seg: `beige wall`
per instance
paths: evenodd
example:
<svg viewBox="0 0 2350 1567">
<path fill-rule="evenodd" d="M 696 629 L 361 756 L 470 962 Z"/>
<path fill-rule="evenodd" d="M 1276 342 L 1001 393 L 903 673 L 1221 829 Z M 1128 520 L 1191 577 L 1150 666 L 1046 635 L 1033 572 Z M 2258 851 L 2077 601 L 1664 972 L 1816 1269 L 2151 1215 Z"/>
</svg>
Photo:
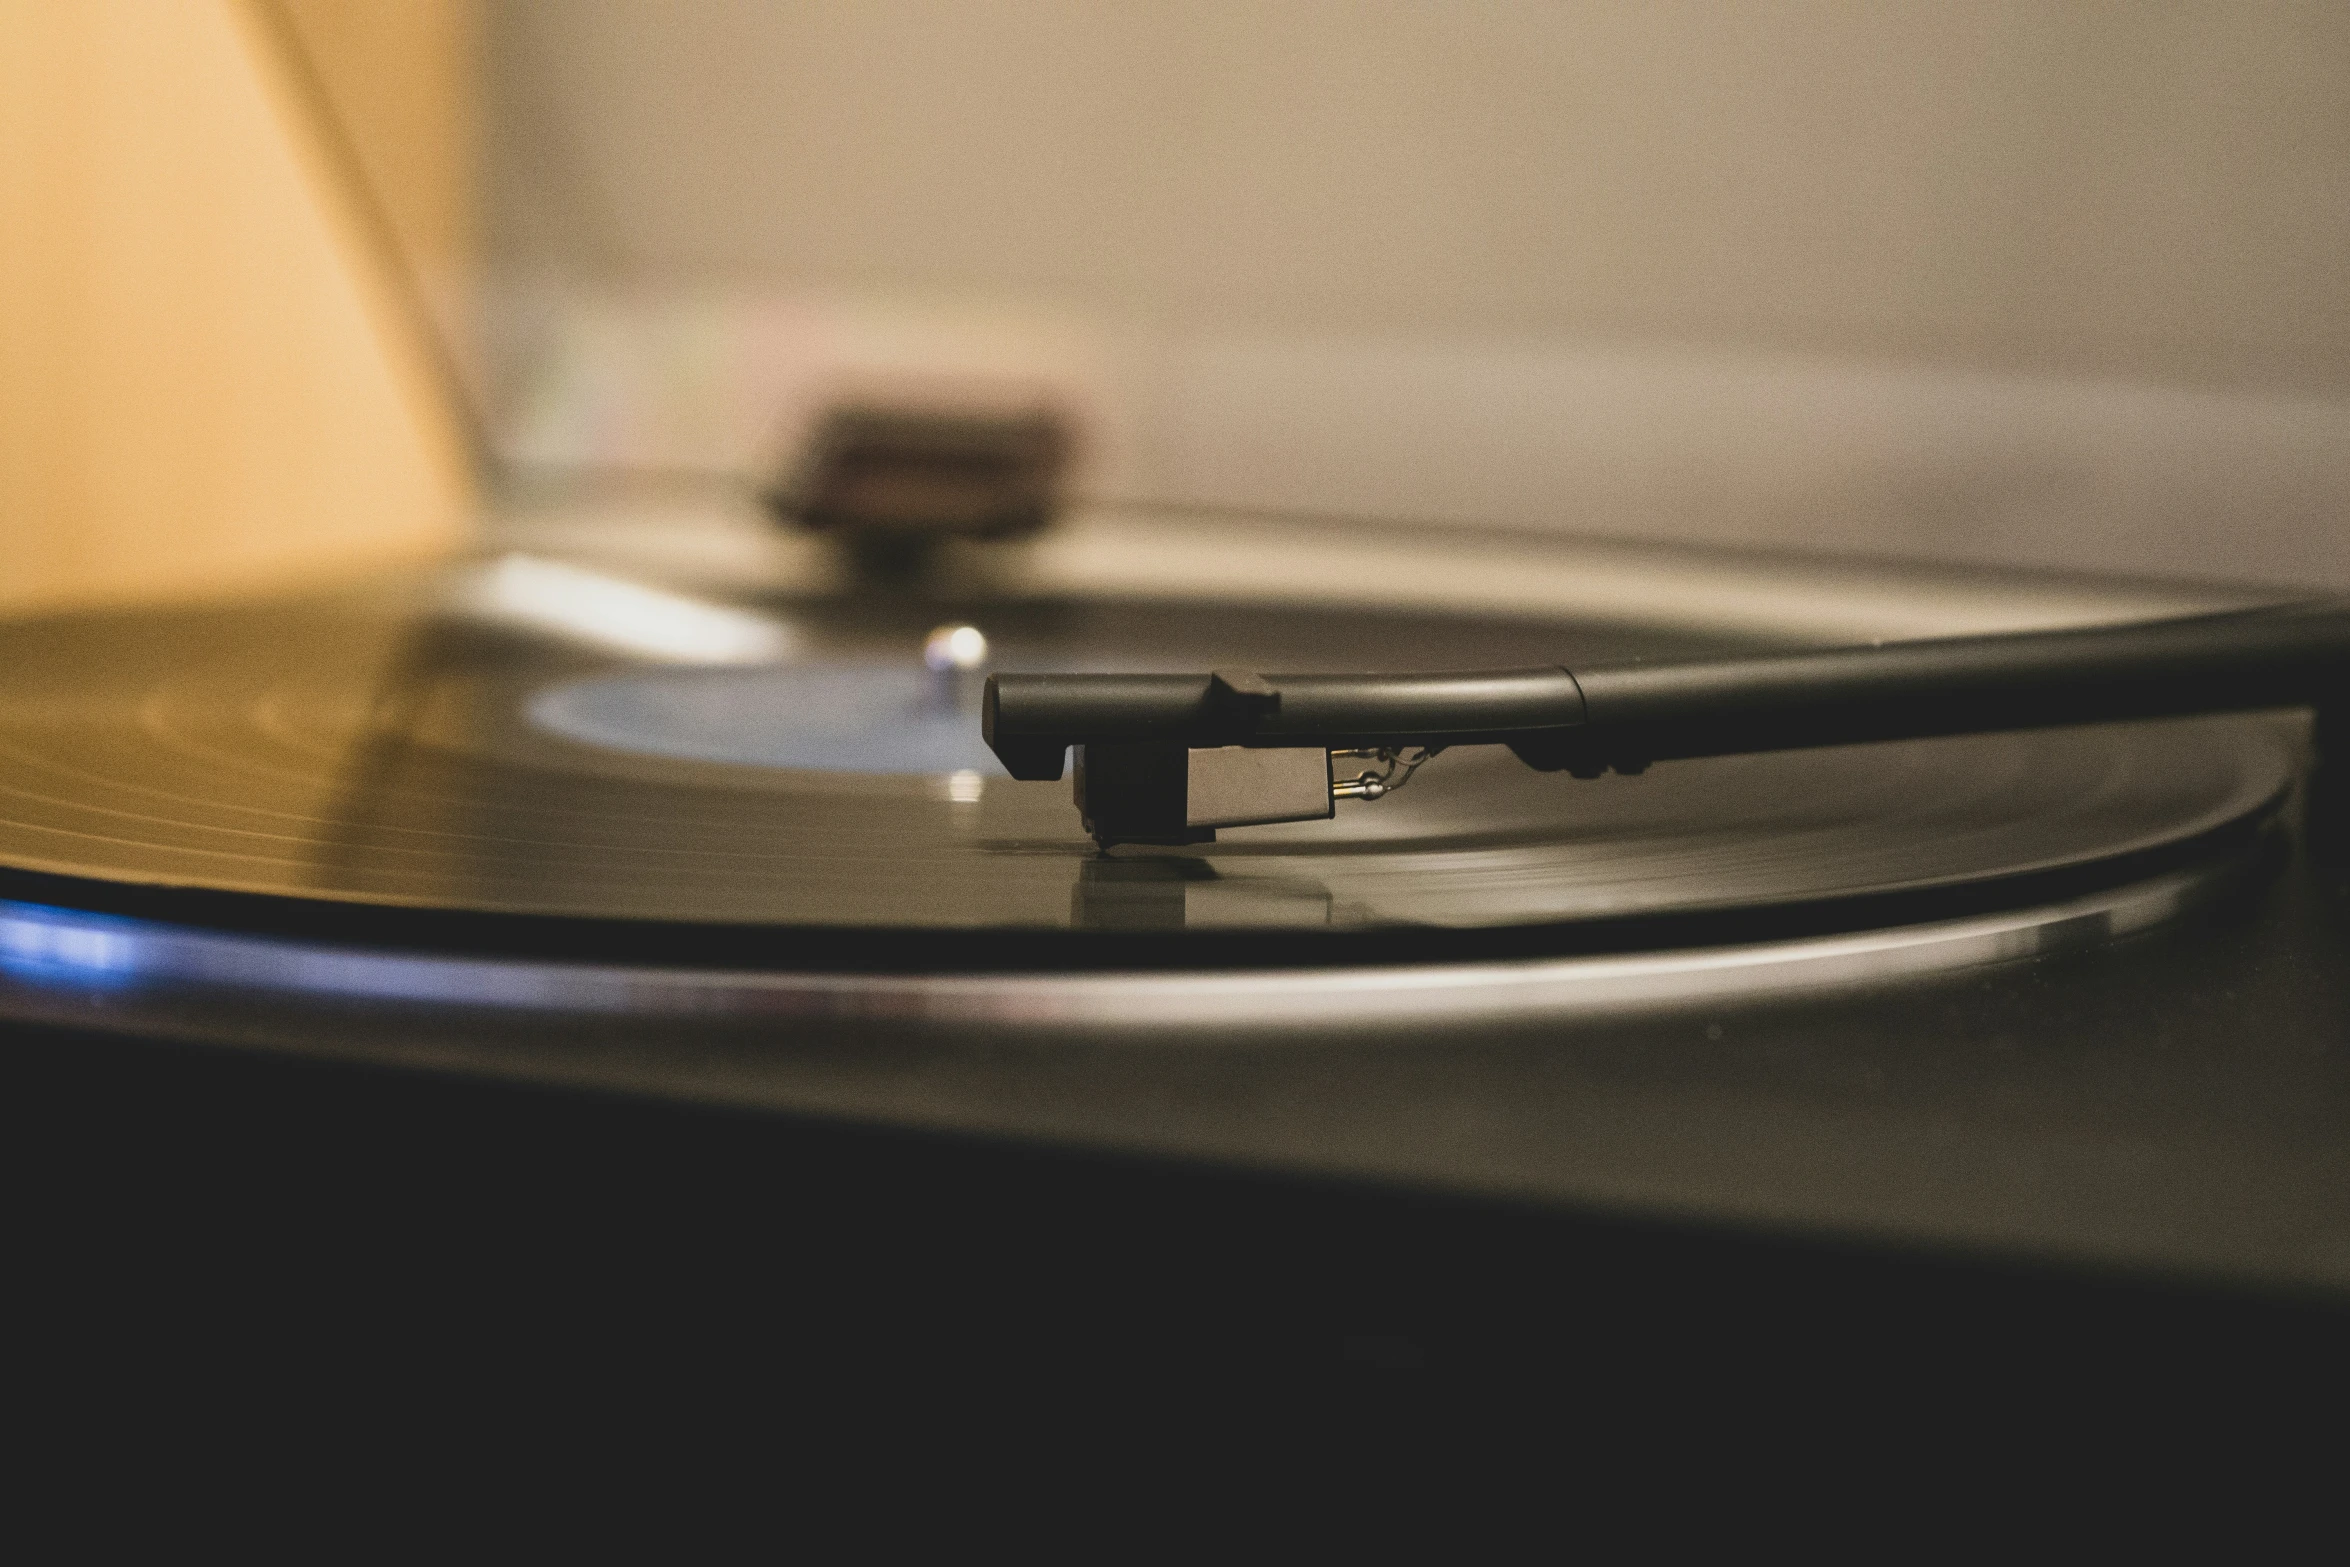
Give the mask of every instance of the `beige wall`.
<svg viewBox="0 0 2350 1567">
<path fill-rule="evenodd" d="M 1042 359 L 1082 392 L 1097 437 L 1084 485 L 1107 499 L 1545 527 L 1609 535 L 2350 587 L 2350 5 L 2338 0 L 705 0 L 488 0 L 488 253 L 523 284 L 508 320 L 543 330 L 502 405 L 507 451 L 546 468 L 762 476 L 788 408 L 837 363 Z"/>
<path fill-rule="evenodd" d="M 1697 343 L 2341 394 L 2350 379 L 2350 4 L 2314 0 L 1029 0 L 492 0 L 496 244 L 608 275 L 721 277 L 994 291 L 1186 331 Z"/>
<path fill-rule="evenodd" d="M 427 340 L 281 50 L 276 18 L 244 0 L 0 0 L 0 610 L 251 590 L 441 552 L 459 536 L 472 503 L 470 465 Z"/>
<path fill-rule="evenodd" d="M 405 261 L 446 308 L 474 254 L 477 219 L 474 173 L 479 135 L 480 0 L 266 0 L 298 46 L 299 60 L 326 99 L 335 124 L 364 174 L 365 188 L 391 229 Z"/>
</svg>

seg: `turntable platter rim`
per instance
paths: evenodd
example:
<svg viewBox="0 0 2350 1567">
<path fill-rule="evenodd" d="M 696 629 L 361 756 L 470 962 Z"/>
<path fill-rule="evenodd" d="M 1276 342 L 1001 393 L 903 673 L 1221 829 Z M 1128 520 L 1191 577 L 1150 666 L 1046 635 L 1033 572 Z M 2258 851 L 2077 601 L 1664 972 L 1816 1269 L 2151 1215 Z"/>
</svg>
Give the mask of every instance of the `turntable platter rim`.
<svg viewBox="0 0 2350 1567">
<path fill-rule="evenodd" d="M 2049 902 L 1949 918 L 1769 941 L 1389 966 L 928 973 L 665 967 L 524 956 L 376 949 L 0 900 L 0 1010 L 140 1030 L 192 1004 L 263 997 L 277 1003 L 271 1015 L 305 1038 L 304 1007 L 387 1004 L 491 1016 L 664 1018 L 708 1023 L 891 1022 L 919 1026 L 1218 1039 L 1246 1030 L 1292 1033 L 1325 1030 L 1399 1007 L 1426 1024 L 1636 1014 L 1897 986 L 1984 966 L 2089 949 L 2157 927 L 2244 890 L 2270 857 L 2236 848 L 2117 885 Z M 93 1019 L 77 998 L 107 995 L 107 1014 Z"/>
</svg>

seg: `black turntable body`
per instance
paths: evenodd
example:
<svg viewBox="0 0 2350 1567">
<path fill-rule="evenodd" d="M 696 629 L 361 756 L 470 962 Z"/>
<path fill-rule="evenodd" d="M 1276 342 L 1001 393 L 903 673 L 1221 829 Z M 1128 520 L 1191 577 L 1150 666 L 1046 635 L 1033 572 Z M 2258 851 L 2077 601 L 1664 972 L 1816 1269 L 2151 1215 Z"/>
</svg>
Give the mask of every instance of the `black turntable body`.
<svg viewBox="0 0 2350 1567">
<path fill-rule="evenodd" d="M 1331 820 L 1221 830 L 1210 843 L 1097 847 L 1056 785 L 1007 779 L 980 747 L 969 673 L 919 653 L 935 627 L 977 629 L 996 668 L 1474 668 L 1786 645 L 1754 619 L 1527 609 L 1556 560 L 1506 572 L 1514 605 L 1451 613 L 1330 593 L 1140 598 L 1107 583 L 643 591 L 764 646 L 753 656 L 655 659 L 531 620 L 531 575 L 592 569 L 517 555 L 497 565 L 281 604 L 31 621 L 0 631 L 0 986 L 30 1258 L 59 1312 L 135 1341 L 262 1322 L 313 1345 L 368 1336 L 389 1364 L 422 1344 L 545 1359 L 656 1336 L 688 1360 L 721 1343 L 786 1359 L 1022 1355 L 1062 1364 L 1267 1360 L 1359 1374 L 1628 1375 L 1798 1365 L 1821 1381 L 2078 1370 L 2286 1387 L 2326 1376 L 2350 1284 L 2350 868 L 2343 816 L 2297 711 L 2170 718 L 1684 761 L 1594 781 L 1532 771 L 1498 748 L 1450 750 L 1390 799 L 1341 799 Z"/>
</svg>

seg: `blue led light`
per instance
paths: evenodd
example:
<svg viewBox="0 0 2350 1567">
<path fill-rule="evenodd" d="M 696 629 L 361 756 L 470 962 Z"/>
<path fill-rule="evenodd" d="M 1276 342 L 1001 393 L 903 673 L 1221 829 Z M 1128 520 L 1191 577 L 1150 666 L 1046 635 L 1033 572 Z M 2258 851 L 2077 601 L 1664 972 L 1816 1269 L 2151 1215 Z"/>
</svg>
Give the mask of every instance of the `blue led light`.
<svg viewBox="0 0 2350 1567">
<path fill-rule="evenodd" d="M 144 976 L 146 943 L 140 922 L 120 917 L 91 914 L 28 903 L 0 901 L 0 973 L 28 982 L 114 989 L 136 983 Z"/>
</svg>

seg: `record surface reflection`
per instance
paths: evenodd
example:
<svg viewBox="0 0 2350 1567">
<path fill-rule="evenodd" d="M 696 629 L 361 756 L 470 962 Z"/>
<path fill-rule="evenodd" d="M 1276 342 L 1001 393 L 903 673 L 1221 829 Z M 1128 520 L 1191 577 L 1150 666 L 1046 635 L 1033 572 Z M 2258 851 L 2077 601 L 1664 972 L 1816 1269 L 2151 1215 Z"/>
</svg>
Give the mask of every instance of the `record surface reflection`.
<svg viewBox="0 0 2350 1567">
<path fill-rule="evenodd" d="M 377 941 L 742 963 L 1024 967 L 1147 962 L 1373 962 L 1765 937 L 1962 913 L 2147 874 L 2260 822 L 2289 786 L 2293 757 L 2272 720 L 2238 716 L 1666 764 L 1641 777 L 1582 782 L 1531 771 L 1497 748 L 1452 751 L 1389 800 L 1343 805 L 1335 822 L 1233 830 L 1199 849 L 1095 851 L 1060 785 L 1012 783 L 977 743 L 974 682 L 923 668 L 923 637 L 950 618 L 985 628 L 996 669 L 1489 667 L 1717 652 L 1755 644 L 1697 631 L 1288 606 L 1024 599 L 770 598 L 737 606 L 788 628 L 787 655 L 753 666 L 663 667 L 451 613 L 443 583 L 431 578 L 361 594 L 224 610 L 53 618 L 0 630 L 0 860 L 9 897 Z"/>
</svg>

